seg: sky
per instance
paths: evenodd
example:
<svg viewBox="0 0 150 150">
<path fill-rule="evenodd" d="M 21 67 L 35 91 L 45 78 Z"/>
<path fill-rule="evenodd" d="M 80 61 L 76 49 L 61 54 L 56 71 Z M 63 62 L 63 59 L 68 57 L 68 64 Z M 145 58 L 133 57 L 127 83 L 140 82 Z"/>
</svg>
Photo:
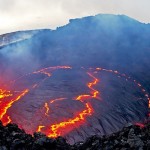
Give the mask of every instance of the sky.
<svg viewBox="0 0 150 150">
<path fill-rule="evenodd" d="M 150 23 L 150 0 L 0 0 L 0 34 L 23 30 L 40 29 L 54 29 L 59 26 L 62 26 L 68 23 L 70 18 L 71 19 L 76 18 L 80 18 L 85 16 L 89 16 L 103 13 L 104 14 L 124 14 L 128 16 L 136 19 L 142 22 L 146 23 Z"/>
</svg>

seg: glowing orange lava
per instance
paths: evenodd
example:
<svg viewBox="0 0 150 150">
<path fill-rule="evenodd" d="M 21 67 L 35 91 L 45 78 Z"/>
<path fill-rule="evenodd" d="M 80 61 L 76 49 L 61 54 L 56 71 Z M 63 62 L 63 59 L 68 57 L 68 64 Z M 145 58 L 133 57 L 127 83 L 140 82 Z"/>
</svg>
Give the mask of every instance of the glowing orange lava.
<svg viewBox="0 0 150 150">
<path fill-rule="evenodd" d="M 12 99 L 7 101 L 3 101 L 0 105 L 0 120 L 4 123 L 2 124 L 6 124 L 7 123 L 5 118 L 4 117 L 4 116 L 9 108 L 11 107 L 13 103 L 19 100 L 29 92 L 28 88 L 27 90 L 26 88 L 22 93 L 15 98 Z"/>
<path fill-rule="evenodd" d="M 10 123 L 11 123 L 12 120 L 11 120 L 10 116 L 6 115 L 3 117 L 3 125 L 5 126 Z"/>
<path fill-rule="evenodd" d="M 85 100 L 92 98 L 91 97 L 91 95 L 87 95 L 83 94 L 84 95 L 80 95 L 75 99 L 78 100 L 82 102 Z"/>
<path fill-rule="evenodd" d="M 62 128 L 66 128 L 67 130 L 68 126 L 83 122 L 85 122 L 86 117 L 91 115 L 94 112 L 92 107 L 89 102 L 88 104 L 86 101 L 85 105 L 86 107 L 87 108 L 82 111 L 83 112 L 78 113 L 75 117 L 70 119 L 66 121 L 62 121 L 62 122 L 56 124 L 50 125 L 50 128 L 45 131 L 47 132 L 45 132 L 48 137 L 52 137 L 54 138 L 59 136 L 63 134 L 61 130 Z M 94 80 L 91 82 L 87 83 L 87 87 L 90 89 L 91 93 L 91 96 L 90 94 L 88 95 L 83 94 L 78 96 L 76 99 L 77 100 L 82 101 L 80 102 L 84 103 L 84 100 L 90 99 L 93 98 L 97 98 L 99 93 L 99 91 L 95 90 L 93 86 L 95 86 L 98 82 L 99 80 L 94 76 L 90 73 L 88 72 L 87 74 Z M 52 103 L 58 100 L 62 100 L 65 98 L 59 98 L 61 99 L 56 99 L 49 102 Z M 42 129 L 43 128 L 40 128 L 44 126 L 38 126 L 38 131 Z"/>
<path fill-rule="evenodd" d="M 88 116 L 92 114 L 92 110 L 93 111 L 91 106 L 89 105 L 91 104 L 86 103 L 86 109 L 84 110 L 75 117 L 72 119 L 67 120 L 69 121 L 64 121 L 57 124 L 52 125 L 50 126 L 50 130 L 47 131 L 48 134 L 47 135 L 48 137 L 55 138 L 61 135 L 61 131 L 60 130 L 61 128 L 65 128 L 70 125 L 72 125 L 80 121 L 84 121 L 86 116 Z"/>
<path fill-rule="evenodd" d="M 46 102 L 44 106 L 46 110 L 45 115 L 48 116 L 49 110 L 48 102 L 47 104 Z"/>
<path fill-rule="evenodd" d="M 139 88 L 143 94 L 144 94 L 148 101 L 148 107 L 150 112 L 150 99 L 149 95 L 146 91 L 141 84 L 134 79 L 133 79 L 129 76 L 125 74 L 120 73 L 120 72 L 115 70 L 115 71 L 102 68 L 96 68 L 96 71 L 103 71 L 110 72 L 116 74 L 120 77 L 124 77 L 126 80 L 127 82 L 129 80 L 135 83 L 138 88 L 139 86 Z M 149 117 L 150 117 L 149 113 L 148 116 Z"/>
<path fill-rule="evenodd" d="M 38 74 L 39 73 L 47 75 L 49 78 L 51 75 L 52 74 L 48 72 L 44 69 L 41 70 L 36 72 L 32 72 L 35 74 Z"/>
<path fill-rule="evenodd" d="M 97 84 L 99 81 L 99 80 L 90 73 L 89 72 L 87 73 L 92 79 L 93 77 L 94 81 L 89 83 L 88 84 L 89 89 L 93 90 L 92 91 L 92 97 L 94 98 L 98 98 L 99 92 L 99 91 L 94 89 L 93 86 Z"/>
<path fill-rule="evenodd" d="M 38 126 L 38 128 L 36 132 L 41 132 L 41 129 L 45 127 L 46 126 Z"/>
<path fill-rule="evenodd" d="M 93 86 L 95 86 L 99 81 L 96 77 L 91 74 L 92 73 L 87 72 L 87 73 L 90 77 L 94 79 L 92 82 L 87 83 L 87 87 L 91 90 L 91 94 L 93 95 L 84 94 L 80 95 L 75 99 L 78 100 L 79 100 L 83 102 L 85 100 L 92 98 L 99 98 L 98 95 L 99 95 L 99 91 L 94 89 Z"/>
<path fill-rule="evenodd" d="M 51 104 L 57 101 L 65 100 L 67 98 L 56 98 L 58 99 L 50 100 L 50 102 Z"/>
<path fill-rule="evenodd" d="M 47 75 L 49 78 L 52 74 L 48 71 L 52 71 L 58 69 L 72 69 L 72 67 L 68 66 L 53 66 L 55 67 L 50 67 L 44 68 L 40 70 L 33 72 L 33 74 L 38 74 L 39 73 Z"/>
<path fill-rule="evenodd" d="M 0 99 L 1 99 L 12 96 L 14 95 L 9 91 L 1 89 L 0 90 Z"/>
<path fill-rule="evenodd" d="M 73 117 L 68 119 L 64 119 L 60 122 L 53 124 L 54 123 L 47 125 L 41 125 L 42 123 L 39 124 L 37 128 L 37 132 L 43 132 L 49 137 L 53 137 L 53 138 L 64 135 L 63 131 L 74 126 L 79 126 L 86 122 L 86 119 L 94 113 L 94 111 L 91 103 L 90 102 L 91 99 L 100 99 L 100 91 L 96 90 L 96 86 L 99 82 L 101 80 L 97 78 L 94 74 L 98 73 L 100 71 L 110 72 L 110 73 L 114 74 L 119 77 L 123 77 L 126 81 L 132 81 L 143 93 L 147 99 L 148 101 L 148 107 L 150 110 L 150 100 L 149 95 L 140 83 L 125 74 L 122 74 L 116 70 L 112 70 L 101 68 L 89 68 L 87 74 L 89 76 L 92 81 L 88 82 L 86 85 L 90 91 L 91 92 L 85 93 L 81 93 L 81 95 L 77 95 L 75 99 L 72 100 L 76 100 L 79 101 L 86 106 L 83 106 L 86 108 L 80 112 L 76 112 L 76 115 L 73 115 Z M 30 90 L 30 88 L 26 89 L 22 92 L 18 91 L 20 93 L 17 95 L 14 90 L 13 92 L 2 89 L 0 89 L 0 120 L 2 120 L 3 125 L 6 125 L 12 121 L 10 117 L 7 113 L 8 109 L 16 102 L 25 96 Z M 47 79 L 52 76 L 53 71 L 57 70 L 58 69 L 72 69 L 72 67 L 68 66 L 56 66 L 52 67 L 49 67 L 33 72 L 33 74 L 43 74 L 47 76 L 41 81 L 43 82 Z M 53 103 L 63 100 L 68 98 L 57 98 L 55 99 L 49 100 L 48 102 L 44 103 L 44 106 L 41 106 L 43 107 L 45 116 L 50 117 L 49 113 L 50 114 L 51 112 L 49 106 L 53 105 Z M 40 83 L 35 83 L 37 84 L 32 85 L 32 89 L 36 88 L 40 86 Z M 142 124 L 138 123 L 136 123 L 137 125 L 142 126 Z M 14 81 L 14 82 L 23 77 L 23 76 L 15 80 Z M 25 76 L 30 75 L 30 73 L 25 75 Z M 82 69 L 86 69 L 83 66 Z M 150 113 L 149 116 L 150 118 Z"/>
</svg>

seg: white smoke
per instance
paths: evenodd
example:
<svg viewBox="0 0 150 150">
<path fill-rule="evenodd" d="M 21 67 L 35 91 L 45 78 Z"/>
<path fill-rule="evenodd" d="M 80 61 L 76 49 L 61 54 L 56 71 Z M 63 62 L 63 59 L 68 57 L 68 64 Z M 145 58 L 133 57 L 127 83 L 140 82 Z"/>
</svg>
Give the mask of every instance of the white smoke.
<svg viewBox="0 0 150 150">
<path fill-rule="evenodd" d="M 93 0 L 57 0 L 59 1 L 53 0 L 4 0 L 0 0 L 0 34 L 20 30 L 34 29 L 43 28 L 56 28 L 57 26 L 61 26 L 67 23 L 69 19 L 74 18 L 75 18 L 102 13 L 120 14 L 124 14 L 139 20 L 143 22 L 150 22 L 150 11 L 149 7 L 150 5 L 150 1 L 148 0 Z"/>
</svg>

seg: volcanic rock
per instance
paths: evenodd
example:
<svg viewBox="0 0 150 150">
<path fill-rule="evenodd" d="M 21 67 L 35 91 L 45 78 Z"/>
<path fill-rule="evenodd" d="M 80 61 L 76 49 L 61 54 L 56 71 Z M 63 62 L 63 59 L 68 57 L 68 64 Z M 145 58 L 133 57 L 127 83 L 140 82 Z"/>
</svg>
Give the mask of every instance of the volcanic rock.
<svg viewBox="0 0 150 150">
<path fill-rule="evenodd" d="M 36 133 L 35 132 L 33 136 L 30 135 L 25 133 L 24 130 L 18 128 L 18 126 L 14 124 L 8 124 L 7 126 L 3 126 L 1 122 L 0 123 L 0 150 L 115 150 L 113 149 L 120 150 L 127 150 L 131 149 L 136 150 L 146 150 L 150 149 L 150 132 L 149 134 L 150 128 L 150 123 L 146 123 L 144 127 L 142 128 L 136 125 L 128 126 L 130 127 L 125 127 L 120 131 L 119 132 L 104 136 L 101 137 L 96 135 L 91 137 L 87 138 L 85 142 L 80 142 L 76 143 L 73 145 L 68 144 L 66 140 L 62 137 L 58 137 L 55 139 L 49 138 L 45 135 L 41 133 Z"/>
</svg>

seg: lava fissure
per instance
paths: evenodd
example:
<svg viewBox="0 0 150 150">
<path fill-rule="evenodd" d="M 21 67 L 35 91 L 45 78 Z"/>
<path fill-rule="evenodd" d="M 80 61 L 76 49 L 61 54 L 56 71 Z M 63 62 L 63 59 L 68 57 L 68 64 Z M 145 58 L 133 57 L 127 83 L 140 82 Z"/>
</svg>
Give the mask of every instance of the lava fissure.
<svg viewBox="0 0 150 150">
<path fill-rule="evenodd" d="M 5 119 L 4 120 L 5 114 L 6 114 L 8 109 L 12 106 L 13 103 L 19 100 L 29 92 L 29 89 L 25 89 L 22 93 L 15 98 L 12 99 L 8 101 L 2 101 L 2 103 L 0 105 L 0 120 L 2 120 L 3 124 L 6 124 Z"/>
</svg>

